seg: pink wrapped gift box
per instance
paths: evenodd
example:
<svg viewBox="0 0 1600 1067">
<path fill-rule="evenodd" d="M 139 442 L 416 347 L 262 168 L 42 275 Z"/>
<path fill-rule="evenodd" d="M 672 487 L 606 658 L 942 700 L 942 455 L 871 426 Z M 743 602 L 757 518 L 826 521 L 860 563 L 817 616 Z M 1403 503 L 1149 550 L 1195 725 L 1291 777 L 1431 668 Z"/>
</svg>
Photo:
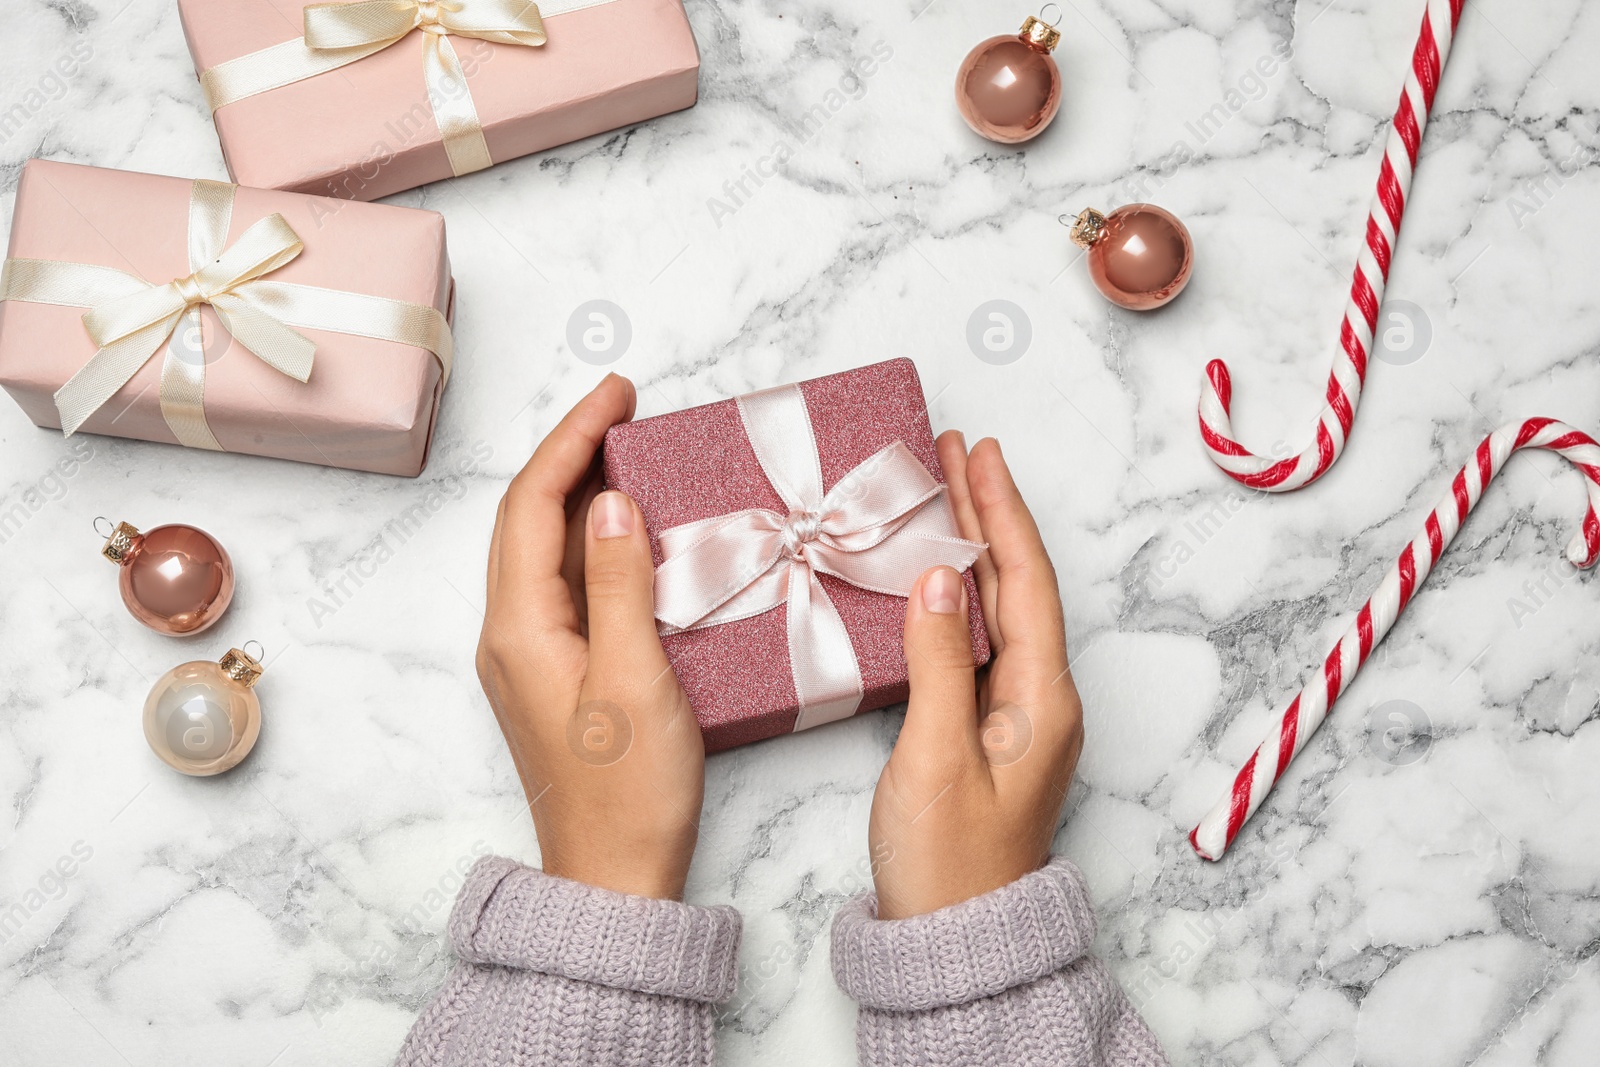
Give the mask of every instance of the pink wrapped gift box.
<svg viewBox="0 0 1600 1067">
<path fill-rule="evenodd" d="M 657 567 L 662 564 L 661 531 L 751 508 L 786 511 L 748 438 L 737 402 L 729 400 L 612 427 L 603 446 L 606 485 L 626 492 L 638 503 L 647 522 Z M 790 660 L 787 604 L 751 617 L 664 635 L 663 645 L 701 726 L 708 751 L 717 751 L 794 731 L 801 712 Z M 799 383 L 820 459 L 823 489 L 832 490 L 848 473 L 892 443 L 900 440 L 937 483 L 944 481 L 921 387 L 913 362 L 903 358 Z M 903 639 L 905 598 L 862 589 L 825 573 L 818 576 L 844 623 L 859 666 L 863 692 L 857 713 L 907 700 L 908 686 Z M 990 651 L 973 576 L 965 571 L 975 663 L 986 663 Z"/>
<path fill-rule="evenodd" d="M 699 57 L 681 0 L 555 0 L 543 7 L 546 43 L 533 47 L 451 35 L 492 161 L 501 162 L 693 106 L 697 98 Z M 453 171 L 425 88 L 423 32 L 412 32 L 393 45 L 343 67 L 221 106 L 213 116 L 230 174 L 243 185 L 369 200 L 452 176 Z M 197 73 L 302 36 L 306 0 L 179 0 L 179 12 Z"/>
<path fill-rule="evenodd" d="M 316 347 L 314 367 L 306 383 L 275 370 L 227 335 L 213 310 L 202 308 L 205 347 L 204 414 L 224 450 L 411 477 L 424 467 L 446 375 L 440 358 L 424 348 L 329 330 L 298 329 Z M 30 159 L 19 182 L 8 251 L 10 260 L 44 260 L 112 267 L 159 285 L 190 274 L 188 232 L 192 181 Z M 450 315 L 453 292 L 443 217 L 434 212 L 239 187 L 235 192 L 228 243 L 274 212 L 282 216 L 304 243 L 304 251 L 269 275 L 270 280 L 404 301 Z M 61 426 L 54 394 L 97 352 L 83 321 L 86 308 L 12 299 L 0 302 L 0 383 L 37 426 Z M 165 343 L 133 377 L 83 424 L 82 431 L 172 444 L 178 441 L 163 415 L 159 393 Z"/>
</svg>

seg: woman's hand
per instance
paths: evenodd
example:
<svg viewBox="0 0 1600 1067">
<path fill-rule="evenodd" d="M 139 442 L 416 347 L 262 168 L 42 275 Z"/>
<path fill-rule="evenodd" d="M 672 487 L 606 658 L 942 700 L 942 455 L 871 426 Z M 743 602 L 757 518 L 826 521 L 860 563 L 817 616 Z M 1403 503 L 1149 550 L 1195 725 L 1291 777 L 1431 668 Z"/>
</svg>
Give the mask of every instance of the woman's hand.
<svg viewBox="0 0 1600 1067">
<path fill-rule="evenodd" d="M 1068 669 L 1062 608 L 1054 573 L 1037 528 L 993 439 L 980 440 L 968 457 L 962 435 L 951 430 L 938 439 L 939 453 L 962 536 L 991 546 L 974 568 L 994 656 L 981 681 L 975 679 L 964 582 L 953 568 L 934 568 L 922 576 L 908 599 L 905 640 L 911 692 L 905 723 L 875 792 L 869 827 L 880 919 L 900 919 L 956 904 L 1007 884 L 1044 865 L 1083 741 L 1081 705 Z"/>
<path fill-rule="evenodd" d="M 642 516 L 630 497 L 614 491 L 601 493 L 600 448 L 608 427 L 632 418 L 637 396 L 629 380 L 610 374 L 544 439 L 501 501 L 489 554 L 485 619 L 477 654 L 478 674 L 505 736 L 530 804 L 546 873 L 621 892 L 680 900 L 697 836 L 704 781 L 704 746 L 695 718 L 660 645 L 653 616 L 653 564 Z"/>
</svg>

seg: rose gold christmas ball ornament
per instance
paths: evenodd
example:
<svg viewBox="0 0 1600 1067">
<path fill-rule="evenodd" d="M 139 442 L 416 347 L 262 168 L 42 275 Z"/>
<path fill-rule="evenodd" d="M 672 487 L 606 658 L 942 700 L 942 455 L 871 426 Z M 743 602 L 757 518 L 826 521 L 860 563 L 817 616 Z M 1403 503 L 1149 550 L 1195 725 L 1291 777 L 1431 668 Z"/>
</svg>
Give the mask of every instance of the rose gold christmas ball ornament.
<svg viewBox="0 0 1600 1067">
<path fill-rule="evenodd" d="M 1029 15 L 1018 34 L 997 36 L 983 41 L 968 54 L 958 70 L 955 89 L 956 102 L 965 121 L 977 134 L 997 142 L 1009 144 L 1024 142 L 1036 136 L 1050 124 L 1060 106 L 1061 74 L 1051 54 L 1062 34 L 1041 19 Z"/>
<path fill-rule="evenodd" d="M 128 523 L 118 523 L 112 530 L 101 553 L 120 566 L 119 587 L 126 606 L 138 621 L 162 634 L 179 635 L 198 633 L 215 623 L 229 605 L 234 589 L 234 573 L 229 555 L 216 540 L 202 530 L 182 524 L 164 525 L 142 533 Z"/>
<path fill-rule="evenodd" d="M 1071 240 L 1087 250 L 1088 269 L 1095 286 L 1113 303 L 1132 310 L 1148 310 L 1163 306 L 1177 296 L 1188 283 L 1193 263 L 1192 239 L 1185 225 L 1169 212 L 1153 204 L 1138 203 L 1122 206 L 1106 214 L 1088 208 L 1070 222 L 1065 215 L 1060 220 L 1071 227 Z"/>
<path fill-rule="evenodd" d="M 144 707 L 143 724 L 146 740 L 157 756 L 174 769 L 191 776 L 211 776 L 233 768 L 249 754 L 260 734 L 260 703 L 253 689 L 264 670 L 258 659 L 239 649 L 231 649 L 220 662 L 196 661 L 185 663 L 164 674 L 151 690 Z"/>
</svg>

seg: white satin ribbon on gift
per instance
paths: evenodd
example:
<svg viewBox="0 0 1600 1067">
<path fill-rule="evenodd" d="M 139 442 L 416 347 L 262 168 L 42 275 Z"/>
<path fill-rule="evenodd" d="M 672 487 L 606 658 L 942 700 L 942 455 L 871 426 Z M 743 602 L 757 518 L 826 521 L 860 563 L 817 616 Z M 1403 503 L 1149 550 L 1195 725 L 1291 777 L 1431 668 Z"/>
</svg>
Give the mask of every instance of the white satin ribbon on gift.
<svg viewBox="0 0 1600 1067">
<path fill-rule="evenodd" d="M 304 244 L 280 214 L 260 218 L 229 247 L 223 248 L 231 220 L 236 186 L 197 180 L 191 188 L 188 227 L 191 274 L 158 286 L 114 267 L 48 260 L 8 259 L 0 271 L 0 299 L 89 308 L 82 321 L 98 351 L 54 395 L 62 427 L 68 437 L 125 385 L 165 342 L 169 346 L 162 372 L 160 398 L 163 414 L 179 442 L 187 446 L 222 450 L 204 417 L 204 345 L 180 353 L 172 343 L 174 332 L 187 317 L 197 330 L 199 306 L 211 305 L 235 340 L 275 369 L 302 382 L 308 381 L 314 362 L 315 344 L 292 327 L 358 335 L 426 349 L 436 356 L 447 382 L 454 349 L 448 321 L 435 307 L 379 297 L 269 280 L 265 277 L 299 256 Z"/>
<path fill-rule="evenodd" d="M 788 509 L 788 515 L 757 507 L 669 528 L 658 536 L 664 560 L 655 573 L 655 613 L 664 635 L 746 619 L 786 604 L 791 669 L 800 709 L 795 731 L 852 716 L 859 707 L 865 685 L 842 617 L 817 576 L 825 573 L 864 590 L 907 598 L 920 574 L 939 564 L 965 571 L 986 546 L 962 539 L 942 484 L 935 479 L 902 441 L 895 441 L 859 464 L 825 494 L 816 441 L 801 389 L 792 385 L 751 394 L 736 401 L 749 440 L 765 475 Z"/>
<path fill-rule="evenodd" d="M 197 304 L 188 310 L 185 320 L 169 337 L 162 367 L 159 396 L 164 419 L 184 446 L 223 451 L 204 414 L 204 392 L 206 357 L 201 305 Z M 222 254 L 231 222 L 235 187 L 229 184 L 197 179 L 192 186 L 188 247 L 190 272 L 197 272 Z"/>
<path fill-rule="evenodd" d="M 453 173 L 458 176 L 483 169 L 493 164 L 461 61 L 449 39 L 452 35 L 506 45 L 536 47 L 546 43 L 543 17 L 600 5 L 615 0 L 548 0 L 540 5 L 527 0 L 355 0 L 351 2 L 308 4 L 302 12 L 304 36 L 220 63 L 200 74 L 201 85 L 213 113 L 228 104 L 347 66 L 387 49 L 417 31 L 423 32 L 423 80 Z"/>
</svg>

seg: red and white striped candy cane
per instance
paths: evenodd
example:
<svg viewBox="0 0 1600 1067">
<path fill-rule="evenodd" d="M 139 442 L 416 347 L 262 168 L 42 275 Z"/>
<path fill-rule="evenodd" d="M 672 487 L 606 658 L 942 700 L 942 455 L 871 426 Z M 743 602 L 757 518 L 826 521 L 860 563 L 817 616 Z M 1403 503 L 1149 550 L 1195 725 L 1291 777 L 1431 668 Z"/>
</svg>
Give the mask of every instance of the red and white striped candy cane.
<svg viewBox="0 0 1600 1067">
<path fill-rule="evenodd" d="M 1213 359 L 1206 368 L 1199 411 L 1201 434 L 1213 461 L 1226 473 L 1247 486 L 1269 492 L 1284 492 L 1301 488 L 1322 476 L 1341 456 L 1356 415 L 1383 296 L 1422 137 L 1465 0 L 1428 0 L 1411 66 L 1393 122 L 1366 227 L 1365 243 L 1358 258 L 1340 334 L 1340 349 L 1328 381 L 1325 406 L 1318 421 L 1314 442 L 1293 458 L 1279 459 L 1253 454 L 1235 439 L 1231 421 L 1232 382 L 1225 362 Z"/>
<path fill-rule="evenodd" d="M 1430 514 L 1422 533 L 1405 548 L 1395 565 L 1325 661 L 1317 676 L 1292 700 L 1275 729 L 1239 771 L 1229 792 L 1188 835 L 1192 846 L 1204 859 L 1215 860 L 1231 845 L 1244 822 L 1252 815 L 1380 642 L 1431 572 L 1486 488 L 1512 454 L 1523 448 L 1541 448 L 1559 453 L 1586 474 L 1589 505 L 1581 530 L 1569 544 L 1566 557 L 1578 567 L 1591 567 L 1600 556 L 1600 444 L 1587 435 L 1555 420 L 1539 418 L 1501 428 L 1480 443 L 1473 460 L 1453 480 L 1451 491 Z"/>
</svg>

